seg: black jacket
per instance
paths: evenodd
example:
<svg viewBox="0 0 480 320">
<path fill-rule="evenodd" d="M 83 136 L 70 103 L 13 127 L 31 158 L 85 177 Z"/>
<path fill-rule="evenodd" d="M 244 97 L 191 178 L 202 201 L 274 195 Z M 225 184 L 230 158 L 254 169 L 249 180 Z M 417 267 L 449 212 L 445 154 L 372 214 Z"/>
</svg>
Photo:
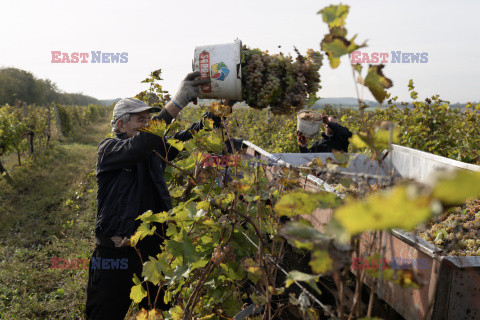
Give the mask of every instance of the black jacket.
<svg viewBox="0 0 480 320">
<path fill-rule="evenodd" d="M 127 237 L 131 236 L 139 225 L 139 221 L 134 221 L 139 215 L 148 210 L 156 212 L 167 211 L 172 208 L 171 198 L 164 178 L 165 162 L 152 150 L 155 150 L 169 161 L 174 159 L 178 154 L 178 150 L 166 143 L 164 138 L 145 132 L 140 132 L 128 139 L 125 134 L 117 135 L 117 138 L 108 138 L 103 140 L 98 147 L 96 172 L 98 188 L 97 195 L 97 220 L 94 233 L 98 237 L 107 237 L 116 236 Z M 174 138 L 185 141 L 191 138 L 190 129 L 200 130 L 200 125 L 196 122 L 188 129 L 175 134 Z M 164 109 L 153 119 L 164 119 L 168 125 L 172 120 L 171 115 Z"/>
<path fill-rule="evenodd" d="M 328 127 L 332 129 L 333 133 L 333 136 L 328 136 L 322 131 L 322 139 L 316 142 L 309 148 L 300 146 L 300 153 L 317 153 L 332 152 L 332 149 L 340 151 L 348 152 L 348 147 L 349 143 L 348 139 L 353 135 L 348 128 L 344 127 L 337 123 L 328 122 Z"/>
</svg>

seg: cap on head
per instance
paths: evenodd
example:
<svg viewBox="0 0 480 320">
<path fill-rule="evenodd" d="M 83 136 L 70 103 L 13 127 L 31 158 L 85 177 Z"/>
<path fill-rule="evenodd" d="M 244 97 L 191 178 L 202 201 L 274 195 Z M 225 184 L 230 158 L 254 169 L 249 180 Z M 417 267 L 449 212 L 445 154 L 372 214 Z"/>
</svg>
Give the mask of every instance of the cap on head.
<svg viewBox="0 0 480 320">
<path fill-rule="evenodd" d="M 129 113 L 139 113 L 144 111 L 157 112 L 161 110 L 160 108 L 154 107 L 149 106 L 144 102 L 134 98 L 125 98 L 119 101 L 118 101 L 113 110 L 112 124 L 123 115 Z"/>
</svg>

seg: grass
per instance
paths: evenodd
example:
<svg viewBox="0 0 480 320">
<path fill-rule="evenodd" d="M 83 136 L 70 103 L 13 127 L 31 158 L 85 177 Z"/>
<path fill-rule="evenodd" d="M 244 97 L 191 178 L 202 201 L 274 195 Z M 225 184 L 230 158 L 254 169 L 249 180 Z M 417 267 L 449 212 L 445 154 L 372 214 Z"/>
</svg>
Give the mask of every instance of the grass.
<svg viewBox="0 0 480 320">
<path fill-rule="evenodd" d="M 88 259 L 94 247 L 93 229 L 95 221 L 95 177 L 93 173 L 96 160 L 96 147 L 108 132 L 108 119 L 101 119 L 60 142 L 54 142 L 54 147 L 36 155 L 36 159 L 25 161 L 22 166 L 18 166 L 16 156 L 1 159 L 14 181 L 13 187 L 6 183 L 5 178 L 0 180 L 0 319 L 83 319 L 88 270 L 80 268 L 64 269 L 52 269 L 52 256 L 67 259 Z"/>
</svg>

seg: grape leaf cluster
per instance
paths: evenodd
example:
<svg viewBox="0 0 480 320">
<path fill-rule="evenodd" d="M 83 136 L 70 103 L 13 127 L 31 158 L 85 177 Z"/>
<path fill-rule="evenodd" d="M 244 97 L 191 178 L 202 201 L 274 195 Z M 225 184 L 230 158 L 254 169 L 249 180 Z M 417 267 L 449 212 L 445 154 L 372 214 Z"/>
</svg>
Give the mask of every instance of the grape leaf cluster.
<svg viewBox="0 0 480 320">
<path fill-rule="evenodd" d="M 281 54 L 269 54 L 268 51 L 263 52 L 259 49 L 251 49 L 244 46 L 242 52 L 242 74 L 243 96 L 247 104 L 251 107 L 257 109 L 263 109 L 270 106 L 272 113 L 277 114 L 290 114 L 301 109 L 306 105 L 311 104 L 317 100 L 316 92 L 321 88 L 319 70 L 322 65 L 323 56 L 320 52 L 309 49 L 304 57 L 296 48 L 297 57 L 294 59 L 289 55 Z"/>
</svg>

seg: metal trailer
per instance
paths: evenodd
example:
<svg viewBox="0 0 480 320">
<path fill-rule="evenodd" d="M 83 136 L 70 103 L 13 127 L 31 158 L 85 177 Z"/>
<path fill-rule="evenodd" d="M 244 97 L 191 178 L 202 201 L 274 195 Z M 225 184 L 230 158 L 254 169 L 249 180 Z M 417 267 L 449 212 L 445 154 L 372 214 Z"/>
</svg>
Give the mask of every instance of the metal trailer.
<svg viewBox="0 0 480 320">
<path fill-rule="evenodd" d="M 392 258 L 415 262 L 412 266 L 422 285 L 420 289 L 404 288 L 387 281 L 380 281 L 366 274 L 364 282 L 383 300 L 405 318 L 409 320 L 426 319 L 447 319 L 451 320 L 470 319 L 480 319 L 480 257 L 447 256 L 440 249 L 412 233 L 401 230 L 392 230 L 390 239 L 376 239 L 373 243 L 378 249 L 383 248 L 385 253 L 385 258 L 388 263 L 392 263 Z M 352 172 L 360 172 L 374 174 L 386 174 L 394 172 L 396 176 L 413 179 L 420 182 L 426 182 L 436 170 L 447 170 L 464 169 L 480 172 L 480 166 L 468 164 L 417 150 L 396 145 L 392 145 L 389 151 L 384 153 L 384 164 L 380 166 L 363 155 L 358 155 L 346 170 Z M 273 169 L 276 165 L 284 165 L 288 167 L 305 164 L 315 158 L 320 157 L 323 161 L 334 156 L 330 153 L 305 154 L 299 153 L 282 153 L 272 154 L 245 140 L 248 154 L 270 161 Z M 305 216 L 315 228 L 320 229 L 331 220 L 334 212 L 330 209 L 316 209 L 311 215 Z M 337 193 L 332 186 L 312 175 L 307 175 L 304 188 L 308 190 L 324 189 L 325 191 Z M 361 237 L 360 253 L 364 252 L 366 242 L 372 243 L 372 233 L 363 233 Z"/>
</svg>

